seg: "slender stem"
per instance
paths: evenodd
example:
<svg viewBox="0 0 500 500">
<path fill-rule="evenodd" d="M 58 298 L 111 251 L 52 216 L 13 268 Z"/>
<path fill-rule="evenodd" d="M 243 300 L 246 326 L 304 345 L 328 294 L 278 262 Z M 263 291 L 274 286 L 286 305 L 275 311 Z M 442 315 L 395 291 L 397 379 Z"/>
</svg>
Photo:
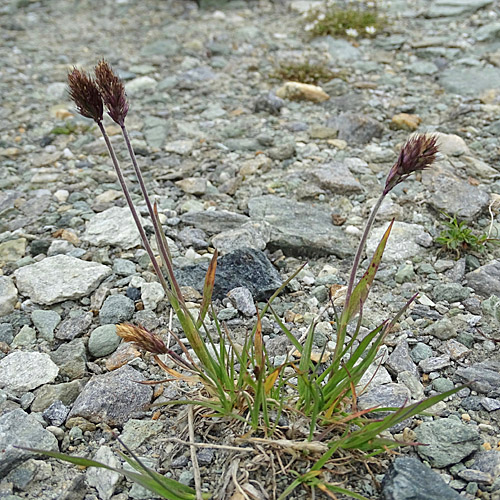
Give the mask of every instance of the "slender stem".
<svg viewBox="0 0 500 500">
<path fill-rule="evenodd" d="M 135 172 L 143 196 L 149 213 L 152 220 L 160 253 L 167 268 L 171 283 L 177 295 L 178 300 L 183 304 L 183 297 L 180 289 L 175 277 L 171 260 L 171 256 L 168 247 L 165 243 L 165 239 L 161 237 L 162 233 L 162 229 L 154 212 L 146 186 L 133 149 L 131 143 L 125 124 L 122 124 L 121 127 L 123 135 Z"/>
<path fill-rule="evenodd" d="M 351 271 L 345 302 L 346 306 L 349 302 L 354 286 L 356 275 L 360 262 L 362 254 L 368 238 L 369 233 L 373 224 L 377 213 L 387 193 L 383 193 L 381 195 L 372 209 L 371 213 L 366 225 L 361 239 L 358 246 Z"/>
<path fill-rule="evenodd" d="M 136 210 L 134 206 L 127 186 L 120 166 L 115 153 L 104 126 L 100 120 L 97 124 L 103 136 L 121 187 L 134 220 L 140 235 L 142 243 L 149 256 L 156 274 L 165 290 L 168 290 L 169 288 L 158 264 L 144 230 Z"/>
</svg>

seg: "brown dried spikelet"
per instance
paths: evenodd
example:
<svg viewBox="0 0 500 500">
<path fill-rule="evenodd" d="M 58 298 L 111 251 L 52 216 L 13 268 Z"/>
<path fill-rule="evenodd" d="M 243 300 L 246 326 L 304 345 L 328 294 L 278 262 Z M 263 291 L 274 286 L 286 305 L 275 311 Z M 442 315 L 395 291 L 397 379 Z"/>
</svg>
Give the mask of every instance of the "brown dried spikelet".
<svg viewBox="0 0 500 500">
<path fill-rule="evenodd" d="M 96 123 L 102 121 L 103 115 L 103 101 L 98 88 L 94 80 L 86 73 L 75 68 L 68 74 L 69 92 L 70 97 L 76 105 L 78 111 L 82 116 L 93 119 Z"/>
<path fill-rule="evenodd" d="M 129 108 L 124 85 L 120 78 L 114 73 L 108 62 L 101 60 L 95 68 L 96 81 L 102 96 L 103 101 L 107 108 L 109 116 L 119 125 L 123 126 Z"/>
<path fill-rule="evenodd" d="M 438 152 L 437 141 L 437 136 L 422 134 L 418 134 L 409 138 L 401 150 L 398 159 L 390 171 L 387 177 L 384 192 L 385 195 L 398 184 L 407 178 L 411 174 L 417 171 L 421 171 L 431 166 L 435 160 Z"/>
<path fill-rule="evenodd" d="M 169 351 L 162 340 L 156 335 L 150 332 L 143 327 L 125 323 L 116 325 L 116 334 L 125 340 L 124 341 L 129 342 L 140 348 L 154 354 L 164 354 L 169 353 Z"/>
</svg>

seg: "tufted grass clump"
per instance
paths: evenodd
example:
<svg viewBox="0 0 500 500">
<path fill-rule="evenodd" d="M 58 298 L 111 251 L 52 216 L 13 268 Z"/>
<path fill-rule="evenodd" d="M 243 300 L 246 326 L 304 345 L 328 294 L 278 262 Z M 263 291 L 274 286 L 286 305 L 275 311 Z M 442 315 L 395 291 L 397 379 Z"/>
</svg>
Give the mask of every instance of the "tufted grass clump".
<svg viewBox="0 0 500 500">
<path fill-rule="evenodd" d="M 124 87 L 106 62 L 101 61 L 95 71 L 96 79 L 74 68 L 69 76 L 70 94 L 81 114 L 95 121 L 105 140 L 113 165 L 157 277 L 164 289 L 170 305 L 192 350 L 188 350 L 176 333 L 168 332 L 178 341 L 178 350 L 171 349 L 158 334 L 139 325 L 117 324 L 117 334 L 150 354 L 156 363 L 169 376 L 166 380 L 151 383 L 185 382 L 195 388 L 182 400 L 168 401 L 168 405 L 186 405 L 190 408 L 196 407 L 201 421 L 211 419 L 225 428 L 236 428 L 239 437 L 230 448 L 257 443 L 253 451 L 261 453 L 264 445 L 282 451 L 278 453 L 281 468 L 265 474 L 284 475 L 273 483 L 289 483 L 272 497 L 283 500 L 297 488 L 307 488 L 312 498 L 320 491 L 334 499 L 337 493 L 365 500 L 363 496 L 346 488 L 331 476 L 340 463 L 357 463 L 403 444 L 383 435 L 389 429 L 423 411 L 456 392 L 459 388 L 398 408 L 358 408 L 357 398 L 367 387 L 359 387 L 363 375 L 377 363 L 377 355 L 387 336 L 396 326 L 399 319 L 418 295 L 413 296 L 396 315 L 375 326 L 367 333 L 361 331 L 363 312 L 393 226 L 393 220 L 388 226 L 366 269 L 358 275 L 368 236 L 382 202 L 392 189 L 414 173 L 431 167 L 437 154 L 436 137 L 416 134 L 406 142 L 388 175 L 381 193 L 368 219 L 353 261 L 342 309 L 337 311 L 334 300 L 314 320 L 303 337 L 298 340 L 272 308 L 273 301 L 300 269 L 289 278 L 260 311 L 256 309 L 256 322 L 239 344 L 226 325 L 218 320 L 212 301 L 217 265 L 217 251 L 213 256 L 205 277 L 202 299 L 196 314 L 189 308 L 174 274 L 172 258 L 159 219 L 156 205 L 151 202 L 132 148 L 125 124 L 129 106 Z M 130 452 L 121 456 L 135 471 L 119 471 L 163 498 L 171 500 L 189 500 L 220 497 L 218 491 L 203 491 L 195 450 L 193 416 L 188 413 L 195 488 L 187 487 L 146 467 Z M 103 108 L 121 128 L 136 176 L 153 224 L 160 259 L 157 259 L 134 207 L 125 178 L 103 124 Z M 289 342 L 289 352 L 282 363 L 276 367 L 266 352 L 261 319 L 266 313 L 275 320 Z M 326 352 L 326 344 L 319 356 L 313 352 L 315 329 L 328 307 L 333 310 L 335 334 L 332 352 Z M 31 450 L 84 466 L 111 467 L 80 457 L 70 457 L 60 453 Z M 282 458 L 291 450 L 294 457 L 287 467 L 297 462 L 293 482 L 283 467 Z M 281 416 L 289 423 L 287 432 L 280 423 Z M 240 488 L 233 476 L 234 488 Z"/>
<path fill-rule="evenodd" d="M 303 83 L 316 85 L 322 82 L 327 82 L 335 78 L 346 79 L 346 74 L 341 72 L 336 72 L 329 69 L 323 64 L 308 62 L 286 62 L 278 65 L 270 75 L 271 78 L 287 81 L 294 81 Z"/>
<path fill-rule="evenodd" d="M 368 7 L 354 5 L 342 7 L 337 5 L 332 5 L 328 4 L 319 9 L 316 9 L 308 13 L 306 20 L 305 30 L 313 36 L 323 36 L 330 35 L 335 37 L 350 38 L 371 38 L 376 36 L 387 24 L 385 17 L 381 16 L 374 7 Z"/>
</svg>

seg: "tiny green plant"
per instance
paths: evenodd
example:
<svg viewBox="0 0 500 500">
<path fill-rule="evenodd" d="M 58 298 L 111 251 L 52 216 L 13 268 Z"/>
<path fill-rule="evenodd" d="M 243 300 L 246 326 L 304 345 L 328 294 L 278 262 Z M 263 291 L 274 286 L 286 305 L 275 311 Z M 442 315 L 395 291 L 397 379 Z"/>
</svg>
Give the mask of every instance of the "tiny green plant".
<svg viewBox="0 0 500 500">
<path fill-rule="evenodd" d="M 281 415 L 285 412 L 289 419 L 307 423 L 296 440 L 274 439 L 273 444 L 310 453 L 308 472 L 295 474 L 297 478 L 279 495 L 282 500 L 300 485 L 323 492 L 334 499 L 336 493 L 363 500 L 363 496 L 331 482 L 324 477 L 324 471 L 330 467 L 335 457 L 348 452 L 372 456 L 402 444 L 380 436 L 384 431 L 417 414 L 456 392 L 460 388 L 399 408 L 371 408 L 360 411 L 357 407 L 357 388 L 363 375 L 376 360 L 377 351 L 416 295 L 393 317 L 374 327 L 368 334 L 360 335 L 363 311 L 394 223 L 389 224 L 367 268 L 359 279 L 357 275 L 370 231 L 382 202 L 391 190 L 413 173 L 431 167 L 437 154 L 436 137 L 416 134 L 406 142 L 388 175 L 383 190 L 368 219 L 355 256 L 346 291 L 345 302 L 340 313 L 335 312 L 336 342 L 326 367 L 320 370 L 320 364 L 313 361 L 313 342 L 316 324 L 321 315 L 310 326 L 304 338 L 297 339 L 273 310 L 272 302 L 301 269 L 292 275 L 257 314 L 257 321 L 241 346 L 237 345 L 225 324 L 218 321 L 212 302 L 217 264 L 217 251 L 213 256 L 206 274 L 200 308 L 196 315 L 189 309 L 173 271 L 173 264 L 166 238 L 159 221 L 157 206 L 151 202 L 124 123 L 129 107 L 123 84 L 104 60 L 95 67 L 95 79 L 75 68 L 69 75 L 70 95 L 82 115 L 94 120 L 103 136 L 120 184 L 157 277 L 195 355 L 191 354 L 178 337 L 172 332 L 183 354 L 170 350 L 159 336 L 138 325 L 125 324 L 117 325 L 118 335 L 153 355 L 153 359 L 169 376 L 169 380 L 177 379 L 197 384 L 199 391 L 192 399 L 172 401 L 172 405 L 187 404 L 205 408 L 205 416 L 231 420 L 247 430 L 245 436 L 262 435 L 272 440 L 278 432 L 277 427 Z M 103 107 L 108 109 L 109 115 L 121 128 L 126 146 L 151 219 L 161 260 L 157 260 L 135 209 L 121 168 L 103 124 Z M 123 456 L 139 473 L 128 477 L 163 497 L 172 500 L 193 498 L 193 491 L 178 483 L 144 467 L 138 458 Z M 281 365 L 273 366 L 266 352 L 263 336 L 261 318 L 266 314 L 271 314 L 301 358 L 297 363 L 289 355 Z M 86 459 L 34 450 L 81 465 L 101 467 L 105 466 Z M 196 499 L 202 498 L 201 487 L 195 476 Z M 168 356 L 173 364 L 169 367 L 159 355 Z M 354 323 L 354 331 L 348 330 Z"/>
<path fill-rule="evenodd" d="M 313 36 L 323 36 L 330 35 L 336 37 L 359 38 L 370 38 L 375 36 L 384 28 L 387 23 L 386 19 L 382 16 L 378 14 L 377 10 L 373 7 L 355 5 L 342 7 L 343 6 L 326 4 L 307 13 L 306 20 L 305 30 Z"/>
<path fill-rule="evenodd" d="M 463 220 L 459 222 L 456 216 L 452 216 L 443 212 L 443 215 L 449 220 L 443 221 L 445 227 L 435 241 L 448 251 L 455 252 L 458 258 L 464 252 L 468 253 L 473 252 L 483 252 L 489 243 L 498 243 L 499 239 L 492 238 L 486 233 L 477 234 L 469 227 L 467 222 Z"/>
</svg>

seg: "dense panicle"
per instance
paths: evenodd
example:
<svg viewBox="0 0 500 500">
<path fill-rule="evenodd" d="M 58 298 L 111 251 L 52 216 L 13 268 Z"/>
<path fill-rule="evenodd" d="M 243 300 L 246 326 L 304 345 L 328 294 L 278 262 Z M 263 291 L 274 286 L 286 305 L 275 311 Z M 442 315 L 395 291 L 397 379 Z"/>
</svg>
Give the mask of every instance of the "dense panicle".
<svg viewBox="0 0 500 500">
<path fill-rule="evenodd" d="M 102 59 L 95 68 L 96 81 L 101 93 L 104 103 L 108 109 L 109 115 L 115 122 L 121 126 L 124 125 L 125 118 L 128 112 L 128 102 L 126 97 L 125 88 L 121 80 L 113 71 L 110 65 Z"/>
<path fill-rule="evenodd" d="M 135 344 L 136 346 L 154 354 L 165 354 L 169 352 L 163 341 L 159 337 L 145 329 L 144 327 L 127 324 L 118 324 L 116 327 L 116 333 L 127 342 Z"/>
<path fill-rule="evenodd" d="M 430 135 L 420 134 L 412 137 L 406 142 L 402 149 L 396 162 L 388 174 L 384 191 L 384 195 L 386 194 L 398 184 L 407 178 L 411 173 L 423 170 L 431 166 L 435 159 L 438 152 L 437 143 L 437 137 Z"/>
<path fill-rule="evenodd" d="M 98 88 L 95 82 L 90 76 L 74 67 L 73 70 L 68 74 L 69 92 L 70 97 L 75 103 L 80 114 L 85 117 L 90 118 L 98 122 L 102 121 L 103 115 L 103 101 Z"/>
</svg>

